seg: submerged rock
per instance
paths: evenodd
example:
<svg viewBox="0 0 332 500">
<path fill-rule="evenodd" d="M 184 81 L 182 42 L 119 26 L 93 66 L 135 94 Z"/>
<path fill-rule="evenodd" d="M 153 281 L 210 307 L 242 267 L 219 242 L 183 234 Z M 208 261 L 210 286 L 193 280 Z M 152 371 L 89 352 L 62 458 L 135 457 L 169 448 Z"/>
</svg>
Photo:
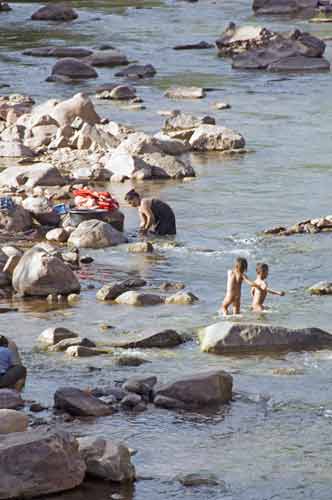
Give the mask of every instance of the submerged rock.
<svg viewBox="0 0 332 500">
<path fill-rule="evenodd" d="M 127 101 L 128 100 L 134 99 L 136 96 L 136 89 L 132 87 L 125 85 L 118 85 L 109 90 L 103 90 L 101 91 L 96 93 L 96 97 L 100 99 L 121 100 Z"/>
<path fill-rule="evenodd" d="M 167 408 L 197 408 L 225 403 L 229 402 L 232 397 L 232 392 L 233 380 L 231 376 L 223 370 L 211 371 L 200 373 L 175 380 L 174 382 L 156 388 L 154 392 L 154 405 Z"/>
<path fill-rule="evenodd" d="M 217 476 L 211 473 L 205 472 L 198 472 L 200 473 L 181 474 L 175 477 L 182 485 L 186 487 L 209 486 L 215 486 L 220 485 L 220 481 L 218 480 Z"/>
<path fill-rule="evenodd" d="M 77 19 L 78 15 L 76 11 L 70 7 L 64 4 L 47 4 L 47 5 L 38 9 L 31 17 L 32 20 L 45 21 L 71 21 Z"/>
<path fill-rule="evenodd" d="M 54 395 L 54 404 L 55 408 L 62 410 L 74 416 L 106 416 L 112 414 L 112 409 L 108 405 L 89 393 L 73 387 L 66 387 L 64 388 L 59 388 Z"/>
<path fill-rule="evenodd" d="M 36 47 L 29 49 L 24 50 L 23 55 L 38 57 L 46 57 L 67 58 L 67 57 L 79 59 L 90 55 L 94 52 L 89 49 L 78 47 L 68 47 L 48 46 L 46 47 Z"/>
<path fill-rule="evenodd" d="M 107 50 L 102 50 L 94 51 L 91 55 L 84 59 L 85 63 L 92 66 L 101 67 L 112 67 L 121 65 L 125 65 L 129 64 L 127 57 L 119 51 L 112 49 Z"/>
<path fill-rule="evenodd" d="M 126 391 L 135 393 L 143 396 L 150 396 L 152 389 L 156 385 L 157 381 L 157 376 L 135 376 L 130 378 L 123 384 L 122 388 Z"/>
<path fill-rule="evenodd" d="M 96 437 L 79 438 L 79 449 L 87 467 L 87 475 L 105 480 L 115 482 L 131 482 L 135 480 L 135 469 L 131 462 L 131 456 L 128 448 L 122 443 L 116 443 L 112 441 Z"/>
<path fill-rule="evenodd" d="M 32 430 L 28 432 L 17 432 L 1 438 L 0 443 L 0 485 L 1 497 L 5 499 L 16 498 L 29 498 L 46 495 L 75 488 L 81 484 L 84 478 L 86 467 L 78 449 L 78 444 L 75 438 L 62 431 Z"/>
<path fill-rule="evenodd" d="M 311 11 L 316 8 L 318 4 L 318 0 L 253 0 L 253 9 L 256 14 L 263 15 L 284 15 L 295 14 L 305 10 Z"/>
<path fill-rule="evenodd" d="M 243 352 L 252 353 L 263 351 L 269 352 L 282 351 L 314 350 L 332 346 L 332 335 L 320 329 L 316 328 L 291 329 L 277 326 L 256 324 L 247 324 L 226 322 L 224 323 L 220 322 L 203 329 L 199 333 L 202 351 L 218 354 L 226 354 L 230 353 L 234 354 Z"/>
<path fill-rule="evenodd" d="M 138 79 L 149 78 L 153 77 L 156 73 L 156 71 L 154 67 L 150 64 L 144 65 L 133 64 L 115 74 L 116 77 L 125 77 L 129 79 Z"/>
<path fill-rule="evenodd" d="M 166 304 L 186 305 L 190 305 L 195 303 L 199 301 L 198 297 L 193 294 L 190 292 L 179 292 L 166 298 Z"/>
<path fill-rule="evenodd" d="M 203 98 L 207 95 L 206 94 L 203 88 L 195 87 L 172 87 L 165 92 L 165 97 L 167 97 L 173 99 L 199 99 Z"/>
<path fill-rule="evenodd" d="M 50 352 L 61 352 L 66 351 L 69 347 L 78 346 L 86 347 L 91 348 L 95 348 L 96 344 L 88 339 L 86 338 L 81 338 L 76 335 L 78 334 L 74 334 L 75 336 L 73 337 L 65 338 L 54 344 L 52 341 L 52 343 L 48 349 Z M 58 330 L 60 329 L 59 327 Z"/>
<path fill-rule="evenodd" d="M 114 342 L 110 343 L 113 347 L 124 348 L 171 348 L 179 345 L 185 342 L 183 338 L 179 333 L 174 330 L 170 329 L 165 330 L 153 330 L 142 332 L 132 335 L 127 339 Z"/>
<path fill-rule="evenodd" d="M 55 77 L 59 76 L 64 77 L 75 80 L 94 78 L 98 77 L 98 74 L 93 67 L 79 59 L 67 57 L 60 60 L 53 66 L 50 79 L 47 80 L 51 81 Z"/>
</svg>

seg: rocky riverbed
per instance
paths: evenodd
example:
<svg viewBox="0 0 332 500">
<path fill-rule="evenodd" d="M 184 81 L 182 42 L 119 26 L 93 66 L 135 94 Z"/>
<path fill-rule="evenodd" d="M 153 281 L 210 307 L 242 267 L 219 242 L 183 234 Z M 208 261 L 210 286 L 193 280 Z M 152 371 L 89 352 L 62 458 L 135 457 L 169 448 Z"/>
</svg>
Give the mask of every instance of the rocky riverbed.
<svg viewBox="0 0 332 500">
<path fill-rule="evenodd" d="M 328 188 L 331 176 L 330 105 L 332 24 L 310 22 L 314 18 L 329 20 L 329 2 L 287 0 L 203 2 L 109 1 L 72 1 L 65 11 L 49 12 L 54 3 L 20 2 L 0 5 L 0 191 L 15 200 L 15 210 L 0 216 L 1 332 L 17 342 L 29 374 L 23 400 L 5 393 L 0 401 L 14 413 L 0 413 L 1 429 L 23 431 L 0 439 L 0 463 L 18 464 L 15 450 L 20 449 L 21 483 L 9 475 L 6 484 L 15 495 L 59 492 L 49 498 L 73 500 L 95 496 L 114 500 L 195 499 L 330 499 L 331 348 L 330 203 Z M 255 262 L 266 261 L 270 267 L 270 285 L 287 292 L 286 298 L 269 298 L 269 309 L 262 317 L 251 314 L 249 289 L 243 289 L 243 316 L 225 323 L 216 313 L 225 290 L 226 274 L 238 254 L 249 259 L 249 277 L 254 277 Z M 178 237 L 139 242 L 137 236 L 138 215 L 124 203 L 124 194 L 133 187 L 146 196 L 160 197 L 171 205 L 177 216 Z M 73 190 L 87 186 L 110 191 L 120 202 L 120 210 L 107 222 L 89 221 L 76 229 L 72 221 L 62 220 L 51 211 L 53 204 L 73 202 Z M 32 492 L 28 465 L 62 464 Z M 276 53 L 296 64 L 296 71 L 269 71 Z M 263 70 L 243 68 L 261 55 L 269 56 Z M 274 228 L 271 233 L 290 236 L 286 238 L 264 235 L 265 228 Z M 0 498 L 10 497 L 0 478 Z M 221 39 L 241 53 L 231 54 L 225 44 L 215 43 Z M 75 490 L 60 493 L 59 484 Z M 67 459 L 72 468 L 62 468 Z M 38 447 L 40 456 L 30 452 Z"/>
</svg>

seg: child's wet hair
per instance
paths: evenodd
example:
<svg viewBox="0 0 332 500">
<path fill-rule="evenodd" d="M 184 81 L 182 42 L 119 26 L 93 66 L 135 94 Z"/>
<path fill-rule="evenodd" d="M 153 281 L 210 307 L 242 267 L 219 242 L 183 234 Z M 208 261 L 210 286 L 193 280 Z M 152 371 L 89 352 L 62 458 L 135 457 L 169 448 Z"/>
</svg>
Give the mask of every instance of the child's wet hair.
<svg viewBox="0 0 332 500">
<path fill-rule="evenodd" d="M 4 335 L 0 335 L 0 347 L 8 347 L 8 340 Z"/>
<path fill-rule="evenodd" d="M 248 263 L 246 259 L 241 257 L 238 257 L 235 262 L 235 267 L 242 273 L 247 271 L 248 267 Z"/>
<path fill-rule="evenodd" d="M 256 268 L 256 273 L 259 274 L 264 273 L 262 272 L 268 273 L 269 269 L 268 265 L 265 263 L 257 263 Z"/>
</svg>

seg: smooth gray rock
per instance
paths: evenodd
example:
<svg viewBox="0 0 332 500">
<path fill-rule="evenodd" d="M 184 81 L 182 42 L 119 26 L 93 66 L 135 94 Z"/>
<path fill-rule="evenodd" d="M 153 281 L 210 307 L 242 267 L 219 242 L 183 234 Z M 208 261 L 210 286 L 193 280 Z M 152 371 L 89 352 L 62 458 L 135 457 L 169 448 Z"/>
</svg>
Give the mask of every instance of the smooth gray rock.
<svg viewBox="0 0 332 500">
<path fill-rule="evenodd" d="M 94 396 L 80 389 L 72 387 L 64 387 L 57 390 L 54 396 L 54 404 L 55 408 L 66 412 L 74 416 L 92 416 L 97 417 L 110 415 L 112 412 L 112 408 Z"/>
<path fill-rule="evenodd" d="M 313 11 L 318 5 L 318 0 L 253 0 L 253 9 L 256 14 L 263 15 L 288 15 L 297 13 L 301 11 L 306 10 Z"/>
<path fill-rule="evenodd" d="M 75 333 L 66 328 L 62 327 L 49 327 L 42 332 L 38 337 L 37 342 L 40 347 L 49 348 L 58 346 L 60 351 L 63 344 L 59 345 L 61 343 L 70 342 L 74 342 L 80 340 L 78 334 Z M 53 350 L 58 350 L 57 348 Z"/>
<path fill-rule="evenodd" d="M 294 329 L 262 324 L 248 324 L 225 322 L 220 322 L 202 329 L 199 335 L 202 351 L 218 354 L 254 353 L 262 351 L 269 352 L 288 351 L 311 350 L 319 349 L 332 346 L 332 335 L 318 328 L 312 328 Z"/>
<path fill-rule="evenodd" d="M 112 225 L 99 220 L 92 219 L 80 223 L 76 229 L 71 234 L 68 240 L 68 244 L 78 248 L 92 248 L 96 249 L 114 246 L 122 243 L 126 243 L 127 239 L 121 232 L 116 230 Z"/>
<path fill-rule="evenodd" d="M 163 304 L 166 300 L 164 298 L 156 294 L 136 292 L 137 291 L 129 291 L 124 293 L 117 297 L 115 301 L 119 304 L 125 305 L 136 306 L 151 306 Z"/>
<path fill-rule="evenodd" d="M 122 387 L 124 390 L 138 394 L 142 396 L 149 396 L 153 388 L 157 382 L 157 376 L 135 376 L 129 378 L 123 385 Z"/>
<path fill-rule="evenodd" d="M 110 343 L 113 347 L 126 348 L 170 348 L 175 347 L 179 345 L 184 342 L 184 338 L 174 330 L 170 329 L 164 330 L 153 330 L 139 333 L 135 335 L 130 335 L 129 339 L 122 340 L 115 342 Z"/>
<path fill-rule="evenodd" d="M 94 78 L 98 77 L 98 74 L 94 68 L 85 62 L 80 59 L 71 58 L 63 58 L 56 62 L 52 69 L 51 75 L 51 79 L 57 76 L 66 77 L 73 80 L 87 79 Z"/>
<path fill-rule="evenodd" d="M 32 14 L 31 19 L 41 21 L 71 21 L 77 19 L 78 15 L 76 11 L 69 6 L 64 4 L 58 3 L 60 4 L 48 4 L 40 8 L 34 13 Z"/>
<path fill-rule="evenodd" d="M 163 407 L 165 402 L 167 408 L 171 408 L 171 403 L 186 408 L 197 408 L 225 403 L 229 402 L 232 397 L 232 392 L 233 380 L 231 375 L 221 370 L 213 370 L 205 372 L 199 373 L 180 378 L 171 383 L 156 387 L 154 391 L 154 403 L 159 406 Z M 165 401 L 161 398 L 167 398 Z"/>
</svg>

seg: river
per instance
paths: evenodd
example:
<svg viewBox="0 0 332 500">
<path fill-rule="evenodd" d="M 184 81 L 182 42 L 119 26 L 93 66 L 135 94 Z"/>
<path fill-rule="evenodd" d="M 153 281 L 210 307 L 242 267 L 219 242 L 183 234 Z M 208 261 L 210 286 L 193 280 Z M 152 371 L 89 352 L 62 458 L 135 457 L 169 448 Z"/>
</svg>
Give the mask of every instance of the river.
<svg viewBox="0 0 332 500">
<path fill-rule="evenodd" d="M 154 79 L 142 81 L 137 87 L 145 102 L 146 110 L 130 112 L 108 102 L 96 103 L 101 115 L 152 133 L 159 131 L 164 119 L 156 111 L 176 108 L 196 114 L 213 114 L 220 123 L 241 132 L 247 140 L 248 154 L 229 158 L 214 154 L 190 156 L 198 177 L 188 182 L 146 182 L 136 186 L 145 194 L 159 196 L 173 207 L 177 217 L 177 246 L 159 244 L 157 256 L 130 255 L 120 248 L 87 252 L 96 261 L 81 271 L 83 290 L 80 303 L 75 307 L 48 306 L 43 302 L 17 302 L 18 312 L 0 316 L 0 330 L 17 341 L 29 371 L 25 396 L 51 405 L 54 392 L 62 384 L 93 387 L 124 379 L 133 374 L 152 373 L 165 382 L 174 376 L 219 367 L 233 373 L 237 398 L 217 413 L 176 413 L 151 408 L 139 415 L 119 414 L 93 422 L 67 424 L 68 429 L 79 434 L 97 434 L 126 441 L 129 446 L 138 450 L 134 460 L 139 475 L 153 479 L 137 481 L 133 490 L 119 490 L 125 499 L 141 500 L 170 499 L 296 500 L 301 499 L 331 500 L 332 352 L 296 353 L 281 356 L 221 357 L 201 353 L 196 338 L 197 328 L 213 323 L 225 290 L 226 274 L 238 254 L 249 260 L 249 276 L 253 277 L 256 261 L 267 261 L 270 266 L 270 285 L 287 293 L 284 298 L 269 297 L 270 311 L 258 320 L 286 326 L 317 326 L 332 332 L 331 297 L 310 297 L 307 287 L 330 276 L 332 234 L 324 234 L 274 238 L 263 237 L 260 232 L 266 228 L 332 213 L 330 194 L 332 171 L 331 124 L 332 120 L 331 73 L 282 76 L 273 74 L 232 70 L 229 61 L 218 58 L 215 49 L 179 52 L 171 49 L 175 44 L 204 41 L 213 43 L 229 22 L 260 24 L 273 29 L 287 30 L 296 27 L 323 37 L 332 36 L 332 25 L 313 25 L 302 19 L 254 18 L 250 0 L 201 1 L 193 4 L 179 1 L 83 1 L 72 2 L 79 10 L 79 20 L 66 24 L 31 23 L 27 20 L 39 3 L 14 2 L 12 12 L 0 15 L 0 82 L 11 85 L 1 93 L 28 93 L 39 102 L 51 97 L 66 98 L 79 91 L 92 92 L 99 84 L 113 82 L 116 69 L 98 68 L 99 80 L 73 85 L 45 83 L 54 60 L 20 55 L 23 49 L 51 44 L 94 47 L 107 42 L 120 49 L 132 60 L 153 64 L 158 71 Z M 173 350 L 136 352 L 153 362 L 138 368 L 118 368 L 111 357 L 68 360 L 61 354 L 45 355 L 32 350 L 37 337 L 49 325 L 63 325 L 100 343 L 123 338 L 128 331 L 154 326 L 169 327 L 191 336 L 192 340 Z M 153 290 L 164 281 L 183 281 L 201 300 L 194 306 L 158 306 L 151 308 L 134 308 L 98 303 L 89 285 L 100 286 L 115 278 L 124 278 L 130 275 L 145 278 Z M 163 90 L 174 84 L 199 85 L 216 89 L 201 100 L 173 102 L 163 97 Z M 211 487 L 185 489 L 173 479 L 179 473 L 197 472 L 203 470 L 215 473 L 225 484 L 225 488 Z M 128 233 L 136 229 L 138 223 L 136 211 L 123 205 Z M 243 320 L 255 320 L 249 310 L 250 296 L 248 289 L 244 289 Z M 131 185 L 127 184 L 107 186 L 120 201 Z M 275 375 L 273 369 L 292 366 L 300 371 L 296 376 Z M 215 101 L 226 101 L 232 105 L 232 110 L 216 111 L 212 106 Z M 92 497 L 83 491 L 64 495 L 67 500 Z M 101 331 L 100 323 L 111 324 L 115 329 Z M 327 59 L 332 60 L 331 42 L 327 42 Z M 110 498 L 107 486 L 98 498 Z"/>
</svg>

